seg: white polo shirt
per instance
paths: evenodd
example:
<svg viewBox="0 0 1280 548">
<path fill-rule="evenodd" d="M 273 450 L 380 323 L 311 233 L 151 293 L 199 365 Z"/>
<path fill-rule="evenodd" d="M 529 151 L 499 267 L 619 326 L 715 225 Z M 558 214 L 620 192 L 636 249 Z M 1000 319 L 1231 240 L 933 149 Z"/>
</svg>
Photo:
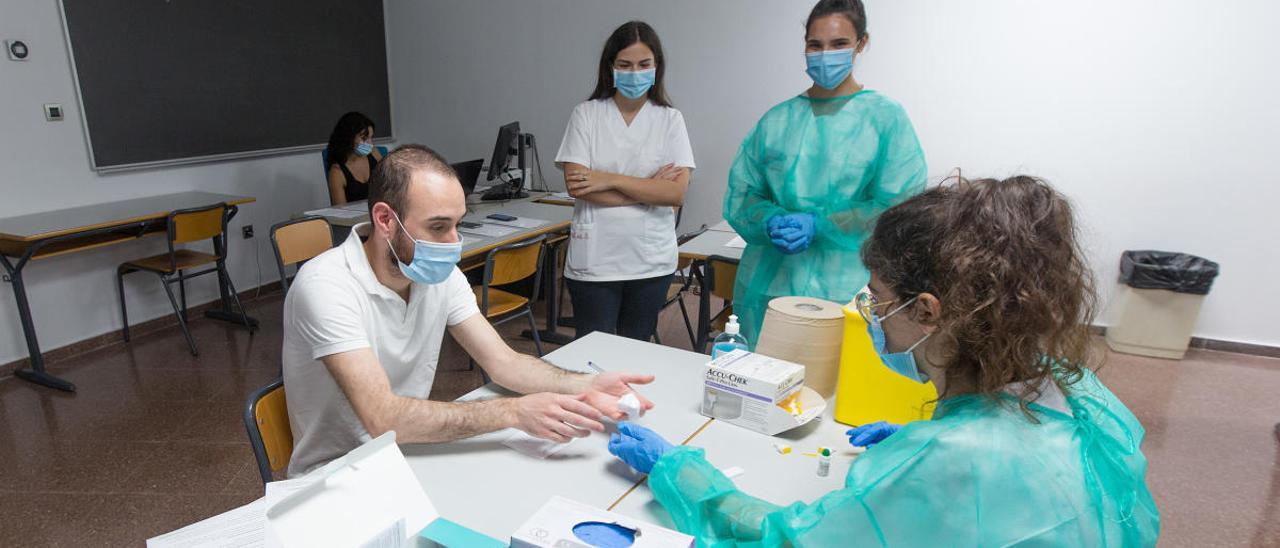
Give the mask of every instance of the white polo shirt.
<svg viewBox="0 0 1280 548">
<path fill-rule="evenodd" d="M 287 474 L 296 477 L 343 455 L 371 438 L 321 359 L 326 356 L 363 348 L 372 348 L 389 380 L 392 391 L 399 396 L 426 399 L 431 391 L 445 327 L 456 325 L 479 313 L 475 298 L 465 277 L 457 267 L 445 282 L 434 285 L 412 283 L 409 303 L 377 280 L 366 257 L 361 238 L 370 232 L 368 222 L 354 227 L 346 242 L 308 261 L 299 271 L 284 301 L 283 374 L 294 447 Z"/>
<path fill-rule="evenodd" d="M 556 159 L 562 170 L 565 162 L 580 164 L 592 170 L 648 179 L 665 164 L 672 163 L 679 167 L 696 168 L 683 116 L 679 110 L 646 102 L 628 126 L 616 104 L 611 98 L 583 102 L 574 108 Z M 674 273 L 678 258 L 674 208 L 667 206 L 641 205 L 606 207 L 576 200 L 565 277 L 580 281 L 614 281 L 650 278 Z"/>
</svg>

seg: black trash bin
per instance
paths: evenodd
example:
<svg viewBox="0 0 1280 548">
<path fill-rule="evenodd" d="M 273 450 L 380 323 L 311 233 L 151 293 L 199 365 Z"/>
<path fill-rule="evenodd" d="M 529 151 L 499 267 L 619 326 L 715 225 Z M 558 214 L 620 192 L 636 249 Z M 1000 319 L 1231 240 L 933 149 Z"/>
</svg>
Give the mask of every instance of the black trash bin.
<svg viewBox="0 0 1280 548">
<path fill-rule="evenodd" d="M 1106 339 L 1109 347 L 1118 352 L 1171 359 L 1181 359 L 1188 347 L 1201 305 L 1220 269 L 1218 263 L 1191 254 L 1147 250 L 1137 251 L 1125 251 L 1122 255 L 1120 269 L 1121 288 L 1117 293 L 1115 323 L 1107 328 Z"/>
</svg>

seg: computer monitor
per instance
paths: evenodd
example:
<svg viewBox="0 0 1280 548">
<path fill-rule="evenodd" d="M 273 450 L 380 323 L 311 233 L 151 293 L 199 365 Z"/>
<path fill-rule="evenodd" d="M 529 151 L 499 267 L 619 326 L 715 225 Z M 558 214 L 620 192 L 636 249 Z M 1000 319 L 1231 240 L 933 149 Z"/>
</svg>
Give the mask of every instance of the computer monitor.
<svg viewBox="0 0 1280 548">
<path fill-rule="evenodd" d="M 491 181 L 499 177 L 505 170 L 513 153 L 519 154 L 518 141 L 520 134 L 520 126 L 518 121 L 501 126 L 495 145 L 487 176 L 487 180 Z"/>
<path fill-rule="evenodd" d="M 513 155 L 518 158 L 518 166 L 521 176 L 506 183 L 493 186 L 482 195 L 482 200 L 506 200 L 518 198 L 523 198 L 529 195 L 522 190 L 524 184 L 523 175 L 526 169 L 525 142 L 525 137 L 520 131 L 519 121 L 504 125 L 500 128 L 486 180 L 500 179 Z"/>
<path fill-rule="evenodd" d="M 451 164 L 464 191 L 464 195 L 470 195 L 474 190 L 477 184 L 483 165 L 483 158 L 469 161 Z"/>
</svg>

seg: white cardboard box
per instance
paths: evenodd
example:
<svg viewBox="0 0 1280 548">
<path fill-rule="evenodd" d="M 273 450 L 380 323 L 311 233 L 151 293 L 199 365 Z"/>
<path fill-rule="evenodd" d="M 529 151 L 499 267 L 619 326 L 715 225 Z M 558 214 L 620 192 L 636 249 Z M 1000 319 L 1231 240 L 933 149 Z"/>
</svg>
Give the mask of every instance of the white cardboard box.
<svg viewBox="0 0 1280 548">
<path fill-rule="evenodd" d="M 742 350 L 736 350 L 722 355 L 704 365 L 704 396 L 700 411 L 704 415 L 768 435 L 773 435 L 803 425 L 819 415 L 825 408 L 825 401 L 815 392 L 803 386 L 805 370 L 802 365 Z M 801 412 L 797 414 L 778 405 L 798 393 Z"/>
<path fill-rule="evenodd" d="M 691 548 L 694 543 L 694 537 L 557 496 L 552 498 L 545 504 L 511 536 L 511 548 L 552 548 L 590 546 L 575 535 L 574 528 L 581 524 L 594 523 L 614 524 L 635 532 L 633 548 Z"/>
</svg>

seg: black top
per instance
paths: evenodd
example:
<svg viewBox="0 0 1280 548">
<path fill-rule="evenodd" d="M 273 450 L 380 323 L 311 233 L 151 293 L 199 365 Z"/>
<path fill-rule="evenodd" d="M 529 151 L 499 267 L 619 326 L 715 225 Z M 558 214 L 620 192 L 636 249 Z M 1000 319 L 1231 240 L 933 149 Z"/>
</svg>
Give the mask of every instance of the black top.
<svg viewBox="0 0 1280 548">
<path fill-rule="evenodd" d="M 347 203 L 367 199 L 368 195 L 368 188 L 367 181 L 358 181 L 346 166 L 344 161 L 336 164 L 341 170 L 345 178 L 344 191 Z M 369 164 L 369 171 L 371 175 L 377 164 L 377 161 L 371 152 L 367 157 Z"/>
</svg>

